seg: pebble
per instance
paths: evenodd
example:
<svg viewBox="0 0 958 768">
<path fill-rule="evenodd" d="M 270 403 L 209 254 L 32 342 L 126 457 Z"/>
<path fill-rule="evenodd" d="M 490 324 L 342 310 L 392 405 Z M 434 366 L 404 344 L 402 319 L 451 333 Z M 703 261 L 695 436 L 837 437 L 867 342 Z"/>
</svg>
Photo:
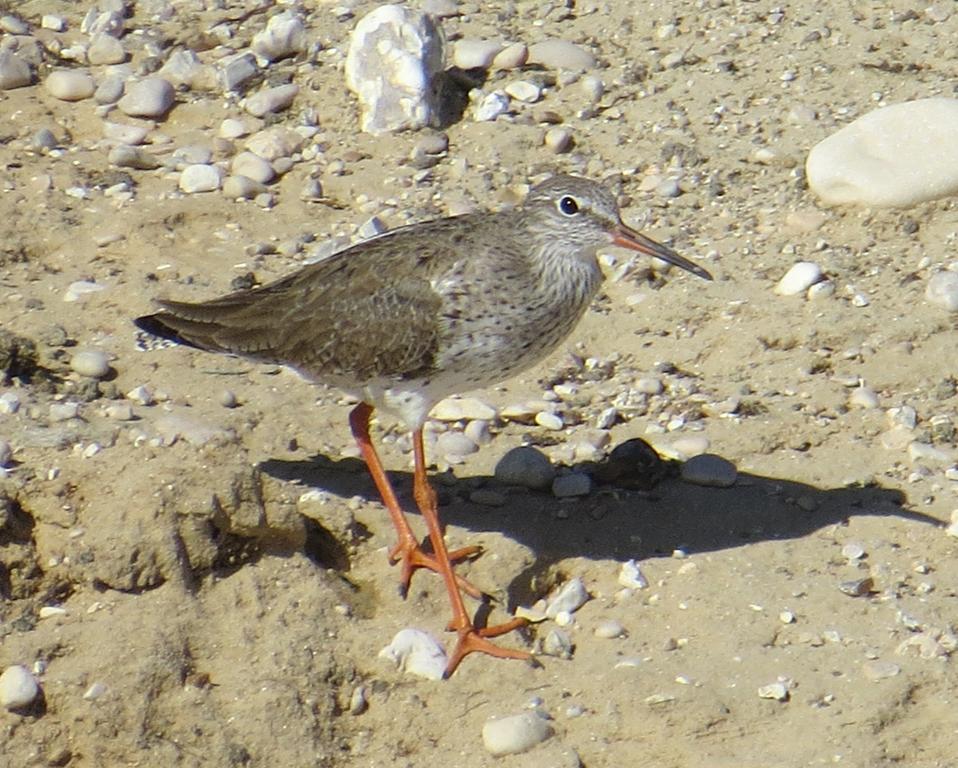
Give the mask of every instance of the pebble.
<svg viewBox="0 0 958 768">
<path fill-rule="evenodd" d="M 270 18 L 265 29 L 253 36 L 251 48 L 256 55 L 268 63 L 295 55 L 306 50 L 307 43 L 306 30 L 300 17 L 296 14 L 289 11 L 285 11 Z"/>
<path fill-rule="evenodd" d="M 495 70 L 512 70 L 523 66 L 527 63 L 528 57 L 528 47 L 523 43 L 518 42 L 508 45 L 495 56 L 490 67 Z"/>
<path fill-rule="evenodd" d="M 158 158 L 142 148 L 119 143 L 108 152 L 108 160 L 113 166 L 124 168 L 131 168 L 139 170 L 151 170 L 157 168 L 162 164 Z"/>
<path fill-rule="evenodd" d="M 648 581 L 642 573 L 638 564 L 633 558 L 621 564 L 617 580 L 620 585 L 629 589 L 644 589 L 648 587 Z"/>
<path fill-rule="evenodd" d="M 244 108 L 247 112 L 255 117 L 262 117 L 268 114 L 279 112 L 289 107 L 299 93 L 299 86 L 295 84 L 287 84 L 263 89 L 248 97 L 244 102 Z"/>
<path fill-rule="evenodd" d="M 241 91 L 246 84 L 253 80 L 260 72 L 255 56 L 249 51 L 221 59 L 218 65 L 218 78 L 220 83 L 225 91 Z"/>
<path fill-rule="evenodd" d="M 132 125 L 109 122 L 103 122 L 103 131 L 104 137 L 111 141 L 133 146 L 141 144 L 144 142 L 149 134 L 150 128 L 140 125 Z"/>
<path fill-rule="evenodd" d="M 231 175 L 226 178 L 222 185 L 222 191 L 225 197 L 232 199 L 251 199 L 257 195 L 266 192 L 266 186 L 245 176 Z"/>
<path fill-rule="evenodd" d="M 105 410 L 105 415 L 110 419 L 116 421 L 132 421 L 135 417 L 131 403 L 113 403 L 107 406 Z"/>
<path fill-rule="evenodd" d="M 9 467 L 13 459 L 13 452 L 11 446 L 6 440 L 0 439 L 0 467 Z"/>
<path fill-rule="evenodd" d="M 122 77 L 116 76 L 108 76 L 101 79 L 93 97 L 97 104 L 104 105 L 116 103 L 123 95 L 125 91 L 125 81 Z"/>
<path fill-rule="evenodd" d="M 556 474 L 555 470 L 548 458 L 539 449 L 529 446 L 522 446 L 510 449 L 498 462 L 494 471 L 495 478 L 499 483 L 524 487 L 536 490 L 545 490 L 551 487 Z"/>
<path fill-rule="evenodd" d="M 568 659 L 572 657 L 574 647 L 570 635 L 562 629 L 557 629 L 553 628 L 548 632 L 543 643 L 543 653 L 557 658 Z"/>
<path fill-rule="evenodd" d="M 253 180 L 262 185 L 267 184 L 274 179 L 276 175 L 272 165 L 260 156 L 248 151 L 244 151 L 236 155 L 231 162 L 231 170 L 233 174 L 243 176 Z"/>
<path fill-rule="evenodd" d="M 490 69 L 494 59 L 503 49 L 502 43 L 490 40 L 460 39 L 453 45 L 452 60 L 453 65 L 463 70 L 478 69 Z"/>
<path fill-rule="evenodd" d="M 62 16 L 51 14 L 44 14 L 41 18 L 41 27 L 55 32 L 64 32 L 67 28 L 67 22 Z"/>
<path fill-rule="evenodd" d="M 557 498 L 565 498 L 586 496 L 592 491 L 592 481 L 590 475 L 580 472 L 574 472 L 559 476 L 554 479 L 551 488 L 553 496 Z"/>
<path fill-rule="evenodd" d="M 814 284 L 822 279 L 823 273 L 819 265 L 812 262 L 802 261 L 793 265 L 779 281 L 774 289 L 777 294 L 785 296 L 797 295 L 806 291 Z"/>
<path fill-rule="evenodd" d="M 444 649 L 432 636 L 420 630 L 408 628 L 397 632 L 390 644 L 379 652 L 379 657 L 389 660 L 402 671 L 432 680 L 442 680 L 445 671 L 447 659 Z"/>
<path fill-rule="evenodd" d="M 951 452 L 938 447 L 931 444 L 918 441 L 911 441 L 907 447 L 909 458 L 912 463 L 953 463 L 954 457 Z"/>
<path fill-rule="evenodd" d="M 218 131 L 218 135 L 223 138 L 230 139 L 235 139 L 240 138 L 249 134 L 250 130 L 243 121 L 235 118 L 226 118 L 221 123 Z"/>
<path fill-rule="evenodd" d="M 0 17 L 0 29 L 12 35 L 29 35 L 30 29 L 28 24 L 16 16 L 8 14 L 5 14 Z"/>
<path fill-rule="evenodd" d="M 528 64 L 538 64 L 547 68 L 583 71 L 593 69 L 596 65 L 596 59 L 592 53 L 573 43 L 559 39 L 550 39 L 530 45 L 528 49 Z"/>
<path fill-rule="evenodd" d="M 0 676 L 0 705 L 9 710 L 13 710 L 27 707 L 34 702 L 40 692 L 39 686 L 35 678 L 27 668 L 21 665 L 13 665 L 6 668 Z"/>
<path fill-rule="evenodd" d="M 151 388 L 146 385 L 139 385 L 126 393 L 125 397 L 142 406 L 149 406 L 155 404 L 155 397 Z"/>
<path fill-rule="evenodd" d="M 550 596 L 546 606 L 546 617 L 554 620 L 560 612 L 572 614 L 588 601 L 590 596 L 581 577 L 574 577 L 566 582 Z"/>
<path fill-rule="evenodd" d="M 612 619 L 606 619 L 599 622 L 596 626 L 593 633 L 596 637 L 604 639 L 616 639 L 626 637 L 628 633 L 625 627 L 618 620 Z"/>
<path fill-rule="evenodd" d="M 462 397 L 451 397 L 440 401 L 433 409 L 430 414 L 432 418 L 446 422 L 454 422 L 466 420 L 476 420 L 491 421 L 495 419 L 497 415 L 496 409 L 490 405 L 476 398 Z"/>
<path fill-rule="evenodd" d="M 849 396 L 849 405 L 855 407 L 866 409 L 875 409 L 880 407 L 880 399 L 875 391 L 865 386 L 858 386 L 852 390 Z"/>
<path fill-rule="evenodd" d="M 487 751 L 494 756 L 500 756 L 525 752 L 549 738 L 554 732 L 550 723 L 536 712 L 524 712 L 519 714 L 491 719 L 484 724 L 482 730 L 483 743 Z"/>
<path fill-rule="evenodd" d="M 942 307 L 950 312 L 958 311 L 958 272 L 948 271 L 942 271 L 930 276 L 926 286 L 925 297 L 932 304 Z"/>
<path fill-rule="evenodd" d="M 782 702 L 789 700 L 789 691 L 787 685 L 781 682 L 775 682 L 758 688 L 758 694 L 760 698 L 767 699 L 771 699 Z"/>
<path fill-rule="evenodd" d="M 463 457 L 476 453 L 479 449 L 478 445 L 461 432 L 455 431 L 449 431 L 439 435 L 436 442 L 436 449 L 444 458 L 453 463 L 452 459 L 458 459 L 460 463 Z"/>
<path fill-rule="evenodd" d="M 239 401 L 235 393 L 231 390 L 224 390 L 220 393 L 219 400 L 219 404 L 223 407 L 229 409 L 235 408 L 239 405 Z"/>
<path fill-rule="evenodd" d="M 95 681 L 90 684 L 83 694 L 82 698 L 86 701 L 94 701 L 102 697 L 108 690 L 107 685 L 100 681 Z"/>
<path fill-rule="evenodd" d="M 861 559 L 865 553 L 864 549 L 860 544 L 854 543 L 847 543 L 841 548 L 842 556 L 851 561 L 855 561 Z"/>
<path fill-rule="evenodd" d="M 564 426 L 564 421 L 560 415 L 547 411 L 542 411 L 535 415 L 534 420 L 536 424 L 546 429 L 556 431 L 561 430 Z"/>
<path fill-rule="evenodd" d="M 6 392 L 0 396 L 0 414 L 14 414 L 19 410 L 21 403 L 20 397 L 15 392 Z"/>
<path fill-rule="evenodd" d="M 866 114 L 814 146 L 806 161 L 806 176 L 810 189 L 827 205 L 854 204 L 875 207 L 906 207 L 958 192 L 958 144 L 955 140 L 955 126 L 958 122 L 958 99 L 936 97 L 889 105 Z"/>
<path fill-rule="evenodd" d="M 78 417 L 79 413 L 79 407 L 78 403 L 64 402 L 62 403 L 54 403 L 49 406 L 48 414 L 51 422 L 62 422 Z"/>
<path fill-rule="evenodd" d="M 735 484 L 737 477 L 737 470 L 734 464 L 718 455 L 705 453 L 691 458 L 681 465 L 681 478 L 687 482 L 698 485 L 716 487 L 729 487 Z"/>
<path fill-rule="evenodd" d="M 543 141 L 546 147 L 556 154 L 563 154 L 568 152 L 573 148 L 574 142 L 574 135 L 571 129 L 563 127 L 553 127 L 548 129 L 545 133 Z"/>
<path fill-rule="evenodd" d="M 217 166 L 205 164 L 192 164 L 183 169 L 179 179 L 179 188 L 186 193 L 198 193 L 215 191 L 221 187 L 223 176 L 222 170 Z"/>
<path fill-rule="evenodd" d="M 871 576 L 858 579 L 844 581 L 839 584 L 839 590 L 844 594 L 850 597 L 860 597 L 870 595 L 874 587 L 874 581 Z"/>
<path fill-rule="evenodd" d="M 63 302 L 75 302 L 87 295 L 106 290 L 106 286 L 89 281 L 75 281 L 69 285 L 64 294 Z"/>
<path fill-rule="evenodd" d="M 862 665 L 862 672 L 865 678 L 873 682 L 897 676 L 901 670 L 900 666 L 892 662 L 877 660 L 866 660 Z"/>
<path fill-rule="evenodd" d="M 70 361 L 70 365 L 73 371 L 83 376 L 95 379 L 100 379 L 106 376 L 110 372 L 109 357 L 104 351 L 97 349 L 82 349 L 74 353 Z"/>
<path fill-rule="evenodd" d="M 90 64 L 95 66 L 120 64 L 126 60 L 126 53 L 121 42 L 115 36 L 100 33 L 93 37 L 87 50 L 87 58 Z"/>
<path fill-rule="evenodd" d="M 426 127 L 438 121 L 439 91 L 434 82 L 443 69 L 444 55 L 443 37 L 433 18 L 417 10 L 390 3 L 374 9 L 359 21 L 352 32 L 345 63 L 346 84 L 359 98 L 361 110 L 361 130 L 375 134 L 403 130 L 414 130 Z"/>
<path fill-rule="evenodd" d="M 55 70 L 49 74 L 44 82 L 44 86 L 48 93 L 58 99 L 65 101 L 77 101 L 90 98 L 95 93 L 95 84 L 93 78 L 87 73 L 80 70 Z"/>
<path fill-rule="evenodd" d="M 542 96 L 542 87 L 535 83 L 524 80 L 519 80 L 507 84 L 504 88 L 505 93 L 513 99 L 526 103 L 536 103 Z"/>
<path fill-rule="evenodd" d="M 33 80 L 32 72 L 29 64 L 12 52 L 6 51 L 0 51 L 0 90 L 10 90 L 30 85 Z"/>
<path fill-rule="evenodd" d="M 174 89 L 170 82 L 160 77 L 150 77 L 129 85 L 124 95 L 117 103 L 117 107 L 125 114 L 132 117 L 158 118 L 164 116 L 174 104 Z"/>
<path fill-rule="evenodd" d="M 676 439 L 666 448 L 661 451 L 671 457 L 681 461 L 685 461 L 692 457 L 706 453 L 710 446 L 710 441 L 706 436 L 699 434 L 693 435 L 685 435 Z"/>
<path fill-rule="evenodd" d="M 475 107 L 474 114 L 474 119 L 478 122 L 491 122 L 509 111 L 510 104 L 510 100 L 508 96 L 504 91 L 495 90 L 481 97 Z"/>
<path fill-rule="evenodd" d="M 489 444 L 493 438 L 490 429 L 489 422 L 482 420 L 473 420 L 468 422 L 465 428 L 464 433 L 467 437 L 479 446 Z"/>
</svg>

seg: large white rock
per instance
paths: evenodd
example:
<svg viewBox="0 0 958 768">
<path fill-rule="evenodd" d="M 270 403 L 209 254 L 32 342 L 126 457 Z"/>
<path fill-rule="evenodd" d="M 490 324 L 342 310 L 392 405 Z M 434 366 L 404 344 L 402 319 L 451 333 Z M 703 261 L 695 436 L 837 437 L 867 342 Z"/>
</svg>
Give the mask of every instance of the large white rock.
<svg viewBox="0 0 958 768">
<path fill-rule="evenodd" d="M 495 756 L 499 756 L 524 752 L 550 737 L 553 732 L 552 724 L 535 712 L 524 712 L 519 714 L 491 719 L 486 722 L 482 729 L 483 743 L 488 752 Z"/>
<path fill-rule="evenodd" d="M 357 95 L 361 105 L 361 129 L 374 134 L 426 127 L 437 123 L 439 99 L 433 80 L 443 69 L 444 51 L 442 35 L 429 15 L 398 5 L 389 4 L 375 9 L 360 20 L 352 34 L 345 64 L 346 83 Z"/>
<path fill-rule="evenodd" d="M 876 207 L 905 207 L 958 192 L 958 99 L 929 98 L 889 106 L 870 112 L 819 143 L 809 153 L 806 164 L 806 175 L 810 188 L 827 205 L 854 204 Z"/>
</svg>

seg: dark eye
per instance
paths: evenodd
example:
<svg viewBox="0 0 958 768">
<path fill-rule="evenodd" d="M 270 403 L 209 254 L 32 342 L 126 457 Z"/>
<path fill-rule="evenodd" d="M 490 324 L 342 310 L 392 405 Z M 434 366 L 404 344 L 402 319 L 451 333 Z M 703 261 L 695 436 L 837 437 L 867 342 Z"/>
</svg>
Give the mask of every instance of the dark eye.
<svg viewBox="0 0 958 768">
<path fill-rule="evenodd" d="M 558 205 L 560 211 L 567 216 L 575 215 L 579 210 L 579 206 L 574 197 L 566 195 L 560 199 Z"/>
</svg>

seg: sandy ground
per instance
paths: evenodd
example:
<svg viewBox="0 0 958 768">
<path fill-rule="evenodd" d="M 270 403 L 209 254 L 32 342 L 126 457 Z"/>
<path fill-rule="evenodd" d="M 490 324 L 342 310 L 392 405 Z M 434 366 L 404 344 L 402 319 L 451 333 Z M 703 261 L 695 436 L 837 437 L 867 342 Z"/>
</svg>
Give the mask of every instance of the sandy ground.
<svg viewBox="0 0 958 768">
<path fill-rule="evenodd" d="M 356 134 L 356 107 L 336 66 L 355 20 L 337 20 L 326 3 L 303 2 L 311 32 L 325 46 L 314 63 L 280 62 L 270 67 L 304 86 L 285 122 L 316 108 L 327 149 L 318 161 L 298 164 L 275 185 L 273 207 L 177 193 L 175 174 L 111 169 L 93 102 L 60 103 L 38 86 L 0 93 L 0 328 L 36 345 L 4 366 L 22 408 L 0 417 L 0 436 L 13 446 L 15 463 L 0 487 L 0 665 L 42 662 L 42 697 L 29 712 L 0 713 L 0 765 L 7 766 L 681 766 L 948 766 L 958 752 L 954 663 L 956 544 L 942 529 L 956 503 L 947 459 L 912 461 L 904 441 L 887 447 L 891 408 L 911 406 L 918 416 L 911 438 L 955 452 L 954 320 L 923 300 L 927 275 L 954 258 L 958 212 L 951 199 L 904 211 L 821 210 L 802 182 L 802 161 L 813 143 L 879 103 L 952 93 L 958 13 L 938 22 L 908 3 L 627 2 L 598 0 L 579 4 L 467 3 L 443 25 L 450 38 L 568 39 L 594 50 L 607 91 L 593 115 L 578 84 L 557 85 L 513 120 L 449 125 L 450 152 L 424 177 L 406 161 L 419 135 L 374 138 Z M 576 383 L 583 425 L 558 432 L 500 420 L 490 445 L 437 477 L 451 547 L 479 542 L 486 553 L 461 571 L 498 598 L 492 620 L 578 575 L 594 597 L 575 616 L 572 659 L 543 656 L 541 668 L 471 656 L 447 683 L 420 681 L 388 666 L 376 653 L 403 627 L 416 626 L 442 637 L 449 608 L 438 578 L 417 573 L 408 600 L 400 601 L 385 554 L 394 532 L 348 436 L 346 400 L 275 369 L 184 350 L 137 351 L 130 318 L 149 310 L 152 297 L 211 298 L 251 270 L 262 283 L 292 270 L 305 255 L 276 245 L 351 234 L 374 212 L 390 227 L 443 214 L 452 206 L 498 207 L 515 199 L 522 185 L 559 170 L 603 178 L 629 199 L 623 217 L 716 273 L 712 284 L 673 270 L 662 282 L 639 276 L 610 283 L 565 348 L 533 371 L 477 396 L 499 407 L 538 398 L 555 383 Z M 639 436 L 664 449 L 682 435 L 700 434 L 741 472 L 732 488 L 707 488 L 669 477 L 647 492 L 604 485 L 578 501 L 496 486 L 491 471 L 505 450 L 531 440 L 556 458 L 609 402 L 641 377 L 661 378 L 666 391 L 611 431 L 611 446 Z M 526 754 L 494 759 L 481 746 L 483 722 L 537 704 L 552 717 L 556 735 Z M 223 119 L 243 112 L 223 97 L 185 92 L 158 131 L 179 146 L 210 143 Z M 176 45 L 243 9 L 174 1 L 176 16 L 155 22 L 148 2 L 128 22 Z M 777 278 L 801 258 L 819 262 L 837 286 L 835 296 L 814 301 L 772 293 Z M 385 420 L 375 432 L 403 499 L 410 500 L 410 458 L 394 425 Z M 67 365 L 78 345 L 108 350 L 115 374 L 97 386 L 82 380 Z M 575 133 L 574 152 L 556 156 L 542 146 L 544 108 L 556 112 Z M 41 1 L 0 4 L 34 22 L 56 11 L 78 27 L 86 6 Z M 107 409 L 140 384 L 153 388 L 160 402 L 134 406 L 135 422 L 112 419 Z M 157 440 L 171 418 L 208 431 L 204 445 Z M 650 588 L 624 594 L 616 581 L 620 562 L 638 558 Z M 850 387 L 860 380 L 879 393 L 881 408 L 849 408 Z M 30 151 L 31 136 L 45 126 L 63 141 L 61 153 Z M 62 297 L 76 280 L 95 280 L 107 289 L 70 304 Z M 541 624 L 502 643 L 536 648 L 551 626 Z M 53 421 L 49 408 L 58 401 L 81 402 L 80 419 Z M 629 636 L 603 640 L 592 632 L 604 618 L 621 621 Z M 119 204 L 102 190 L 129 175 L 135 199 Z M 682 194 L 671 199 L 655 193 L 654 176 L 679 177 Z M 327 199 L 305 202 L 299 193 L 310 176 L 321 179 Z M 785 702 L 759 697 L 758 688 L 780 681 L 788 690 Z M 471 502 L 480 487 L 504 494 L 502 507 Z M 311 488 L 325 493 L 305 518 L 296 500 Z M 867 577 L 871 589 L 852 597 L 841 586 Z M 238 32 L 246 39 L 263 24 L 255 15 Z M 39 619 L 43 606 L 63 606 L 66 614 Z M 367 697 L 364 712 L 350 712 L 359 690 Z M 222 407 L 224 389 L 235 393 L 239 407 Z M 849 543 L 865 551 L 859 560 L 842 554 Z M 90 190 L 88 200 L 66 194 L 77 185 Z M 129 40 L 135 64 L 146 52 Z"/>
</svg>

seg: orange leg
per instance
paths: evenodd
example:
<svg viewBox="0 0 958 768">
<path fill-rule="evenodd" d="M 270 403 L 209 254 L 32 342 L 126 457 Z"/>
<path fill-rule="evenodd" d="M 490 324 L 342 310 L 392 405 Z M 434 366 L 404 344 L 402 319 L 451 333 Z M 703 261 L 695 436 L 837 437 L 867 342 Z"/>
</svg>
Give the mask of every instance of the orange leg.
<svg viewBox="0 0 958 768">
<path fill-rule="evenodd" d="M 471 652 L 481 652 L 495 657 L 528 660 L 533 659 L 530 653 L 524 651 L 502 648 L 490 642 L 487 638 L 503 634 L 525 625 L 525 619 L 515 619 L 502 625 L 477 629 L 473 625 L 465 609 L 443 536 L 438 514 L 438 506 L 435 492 L 429 484 L 426 473 L 422 429 L 413 432 L 415 465 L 414 480 L 414 496 L 427 525 L 439 571 L 444 580 L 453 610 L 453 618 L 449 626 L 459 634 L 457 644 L 447 664 L 444 676 L 448 678 L 456 669 L 463 658 Z"/>
<path fill-rule="evenodd" d="M 423 552 L 404 514 L 370 438 L 368 424 L 374 408 L 366 403 L 360 403 L 349 414 L 351 430 L 376 486 L 389 513 L 398 536 L 397 544 L 389 551 L 389 563 L 401 562 L 400 593 L 405 598 L 414 571 L 423 568 L 439 573 L 443 572 L 442 564 L 437 557 Z M 453 551 L 449 557 L 454 563 L 474 557 L 482 551 L 477 545 Z M 480 600 L 483 596 L 482 591 L 458 575 L 455 580 L 468 594 Z"/>
</svg>

